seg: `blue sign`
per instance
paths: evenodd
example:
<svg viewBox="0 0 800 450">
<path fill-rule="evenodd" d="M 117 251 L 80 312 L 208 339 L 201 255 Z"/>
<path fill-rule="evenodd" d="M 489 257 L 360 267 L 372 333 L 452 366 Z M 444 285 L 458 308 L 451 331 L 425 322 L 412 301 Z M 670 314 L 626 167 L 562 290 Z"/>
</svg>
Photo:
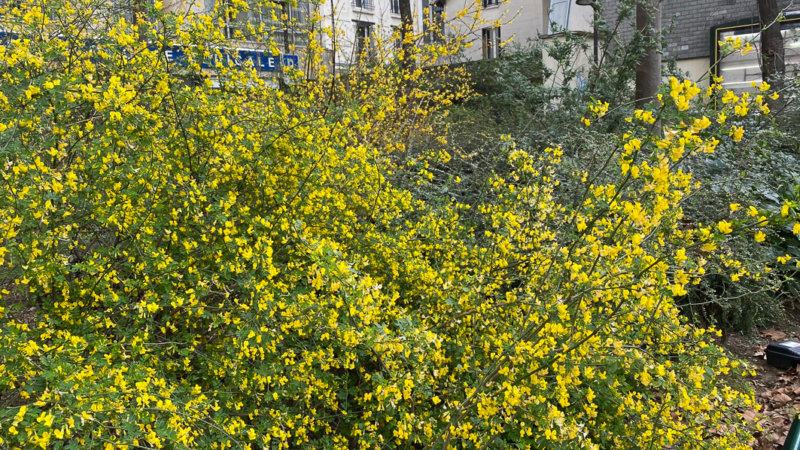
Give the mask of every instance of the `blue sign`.
<svg viewBox="0 0 800 450">
<path fill-rule="evenodd" d="M 238 49 L 234 51 L 224 51 L 219 59 L 216 54 L 212 56 L 210 60 L 206 60 L 201 63 L 201 68 L 212 69 L 217 67 L 218 63 L 225 67 L 233 67 L 238 68 L 250 66 L 259 71 L 274 71 L 281 67 L 287 67 L 295 68 L 299 67 L 299 57 L 293 54 L 275 55 L 263 51 L 243 49 Z M 177 46 L 163 50 L 167 61 L 180 64 L 184 61 L 185 55 L 185 47 Z"/>
<path fill-rule="evenodd" d="M 201 67 L 207 69 L 215 69 L 219 61 L 225 67 L 243 68 L 251 65 L 255 70 L 269 72 L 274 71 L 282 67 L 287 68 L 299 68 L 299 56 L 292 54 L 275 55 L 263 51 L 246 49 L 227 50 L 220 49 L 222 55 L 221 59 L 217 57 L 216 52 L 212 55 L 211 59 L 202 61 Z M 181 65 L 185 64 L 185 58 L 186 54 L 184 46 L 174 45 L 163 50 L 167 61 Z M 17 34 L 0 31 L 0 42 L 7 43 L 8 39 L 17 39 Z M 84 44 L 86 50 L 91 50 L 98 45 L 95 40 L 87 39 Z M 147 46 L 150 51 L 157 51 L 163 47 L 152 44 Z"/>
</svg>

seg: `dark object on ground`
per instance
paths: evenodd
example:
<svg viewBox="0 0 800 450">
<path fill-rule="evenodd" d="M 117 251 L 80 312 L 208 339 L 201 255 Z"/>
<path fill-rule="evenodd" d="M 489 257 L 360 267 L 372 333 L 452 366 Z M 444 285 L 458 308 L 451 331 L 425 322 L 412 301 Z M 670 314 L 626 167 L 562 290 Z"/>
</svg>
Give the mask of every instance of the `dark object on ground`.
<svg viewBox="0 0 800 450">
<path fill-rule="evenodd" d="M 782 448 L 785 450 L 800 450 L 800 418 L 797 416 L 795 416 L 792 424 Z"/>
<path fill-rule="evenodd" d="M 788 369 L 796 364 L 800 363 L 800 342 L 794 341 L 783 341 L 781 342 L 769 344 L 766 349 L 767 361 L 770 365 L 780 369 Z"/>
</svg>

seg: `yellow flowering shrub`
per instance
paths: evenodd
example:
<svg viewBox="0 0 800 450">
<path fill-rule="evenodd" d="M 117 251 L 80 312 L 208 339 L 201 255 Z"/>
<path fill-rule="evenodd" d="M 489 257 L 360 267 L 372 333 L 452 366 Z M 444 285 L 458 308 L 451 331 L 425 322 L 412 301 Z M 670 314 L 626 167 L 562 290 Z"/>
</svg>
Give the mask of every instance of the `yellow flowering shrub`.
<svg viewBox="0 0 800 450">
<path fill-rule="evenodd" d="M 684 226 L 681 206 L 696 184 L 679 163 L 732 139 L 729 124 L 713 127 L 706 117 L 665 124 L 678 131 L 666 138 L 653 131 L 653 113 L 637 112 L 606 164 L 615 182 L 596 182 L 593 174 L 582 174 L 580 200 L 570 205 L 555 201 L 560 148 L 526 151 L 506 142 L 507 174 L 490 173 L 482 182 L 484 193 L 476 203 L 423 200 L 408 188 L 433 186 L 454 154 L 409 148 L 436 131 L 441 108 L 468 95 L 460 70 L 441 67 L 423 70 L 382 61 L 345 75 L 326 72 L 313 38 L 308 47 L 306 77 L 288 70 L 283 89 L 272 88 L 252 70 L 215 65 L 216 89 L 199 62 L 224 52 L 221 24 L 204 15 L 175 15 L 150 8 L 151 21 L 94 23 L 90 0 L 5 9 L 3 19 L 8 34 L 0 47 L 0 174 L 6 187 L 1 192 L 0 441 L 6 447 L 77 448 L 373 448 L 386 447 L 491 448 L 744 447 L 752 431 L 739 412 L 754 405 L 753 395 L 725 382 L 750 370 L 711 343 L 714 332 L 687 324 L 673 302 L 700 276 L 731 224 Z M 698 93 L 695 85 L 675 83 L 666 108 L 681 113 Z M 418 47 L 417 62 L 432 62 L 459 43 Z M 181 45 L 187 53 L 181 65 L 166 59 L 162 50 Z M 589 110 L 603 116 L 609 105 L 597 102 Z M 741 103 L 736 99 L 725 108 L 732 119 Z"/>
</svg>

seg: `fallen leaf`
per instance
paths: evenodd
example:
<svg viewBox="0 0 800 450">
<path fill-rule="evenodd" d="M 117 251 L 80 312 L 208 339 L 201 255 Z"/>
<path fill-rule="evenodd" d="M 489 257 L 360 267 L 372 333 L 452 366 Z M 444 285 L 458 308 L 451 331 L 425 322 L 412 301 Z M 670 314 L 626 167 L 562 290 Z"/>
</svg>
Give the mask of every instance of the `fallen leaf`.
<svg viewBox="0 0 800 450">
<path fill-rule="evenodd" d="M 744 412 L 744 419 L 749 422 L 754 420 L 757 416 L 757 412 L 753 409 L 749 409 Z"/>
<path fill-rule="evenodd" d="M 783 393 L 778 393 L 772 396 L 772 400 L 782 405 L 788 403 L 792 401 L 791 397 Z"/>
<path fill-rule="evenodd" d="M 783 340 L 787 337 L 786 333 L 777 330 L 769 329 L 761 332 L 762 335 L 768 338 L 773 341 Z"/>
</svg>

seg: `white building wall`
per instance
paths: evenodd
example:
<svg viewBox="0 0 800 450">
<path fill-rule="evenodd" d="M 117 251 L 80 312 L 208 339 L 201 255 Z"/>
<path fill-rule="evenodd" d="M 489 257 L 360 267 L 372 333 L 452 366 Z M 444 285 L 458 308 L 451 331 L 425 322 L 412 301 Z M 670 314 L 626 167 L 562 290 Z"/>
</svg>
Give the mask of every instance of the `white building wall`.
<svg viewBox="0 0 800 450">
<path fill-rule="evenodd" d="M 502 41 L 508 46 L 513 42 L 522 45 L 548 35 L 550 20 L 551 0 L 509 0 L 496 5 L 483 6 L 482 1 L 476 4 L 474 0 L 449 0 L 446 5 L 447 17 L 452 18 L 463 9 L 472 10 L 462 19 L 454 22 L 456 32 L 466 33 L 471 46 L 465 50 L 464 57 L 468 60 L 476 60 L 484 58 L 482 29 L 499 26 Z M 566 28 L 570 31 L 585 32 L 592 32 L 593 9 L 589 6 L 579 6 L 571 0 L 562 6 L 568 8 Z"/>
<path fill-rule="evenodd" d="M 543 18 L 543 0 L 509 0 L 505 3 L 483 7 L 482 3 L 469 0 L 449 0 L 446 4 L 447 17 L 452 19 L 462 10 L 469 11 L 462 19 L 451 21 L 454 33 L 465 34 L 468 47 L 464 52 L 464 58 L 468 60 L 478 60 L 484 57 L 482 29 L 499 26 L 501 41 L 505 43 L 513 41 L 523 44 L 530 39 L 536 39 L 545 29 L 546 23 Z"/>
<path fill-rule="evenodd" d="M 323 18 L 323 26 L 329 28 L 335 27 L 335 37 L 332 32 L 323 36 L 322 44 L 325 49 L 331 52 L 335 51 L 335 58 L 337 65 L 347 65 L 356 62 L 358 57 L 356 50 L 356 31 L 358 22 L 372 24 L 371 37 L 373 43 L 379 37 L 385 47 L 393 45 L 393 30 L 401 25 L 400 13 L 393 13 L 391 9 L 391 0 L 325 0 L 319 7 L 318 11 Z M 422 30 L 421 0 L 412 0 L 412 11 L 415 21 L 415 31 Z"/>
<path fill-rule="evenodd" d="M 684 59 L 676 61 L 677 69 L 687 74 L 688 79 L 697 82 L 700 87 L 703 88 L 708 87 L 710 78 L 709 73 L 710 63 L 709 58 L 705 57 L 700 58 Z M 666 78 L 664 81 L 668 81 Z"/>
</svg>

